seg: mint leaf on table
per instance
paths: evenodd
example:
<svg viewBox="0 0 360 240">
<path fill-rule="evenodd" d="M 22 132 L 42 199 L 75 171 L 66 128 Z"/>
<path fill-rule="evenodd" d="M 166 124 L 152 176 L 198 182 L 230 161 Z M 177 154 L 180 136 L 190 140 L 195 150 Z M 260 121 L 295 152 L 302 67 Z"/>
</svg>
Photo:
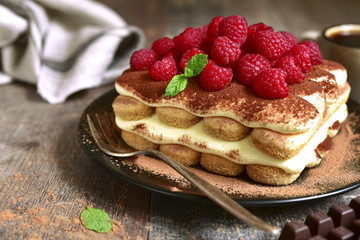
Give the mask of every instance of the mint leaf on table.
<svg viewBox="0 0 360 240">
<path fill-rule="evenodd" d="M 166 89 L 165 92 L 164 96 L 173 97 L 185 89 L 188 81 L 188 78 L 194 77 L 200 74 L 203 69 L 204 69 L 208 62 L 207 55 L 205 54 L 195 54 L 189 61 L 186 66 L 184 70 L 184 74 L 175 75 L 168 84 Z"/>
<path fill-rule="evenodd" d="M 81 214 L 81 218 L 86 228 L 94 231 L 100 233 L 107 233 L 111 231 L 112 227 L 112 223 L 108 215 L 105 211 L 96 208 L 92 208 L 88 206 L 85 210 L 83 210 Z"/>
</svg>

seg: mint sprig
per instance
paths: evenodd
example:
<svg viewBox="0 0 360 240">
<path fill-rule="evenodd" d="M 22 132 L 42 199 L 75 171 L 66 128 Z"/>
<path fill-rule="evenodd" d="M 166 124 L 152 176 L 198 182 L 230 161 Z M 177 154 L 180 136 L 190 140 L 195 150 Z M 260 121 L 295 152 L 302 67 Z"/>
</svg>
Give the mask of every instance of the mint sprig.
<svg viewBox="0 0 360 240">
<path fill-rule="evenodd" d="M 86 228 L 94 231 L 100 233 L 107 233 L 111 231 L 112 227 L 112 223 L 108 215 L 105 211 L 96 208 L 92 208 L 88 206 L 85 210 L 83 210 L 81 214 L 81 218 Z"/>
<path fill-rule="evenodd" d="M 184 73 L 173 77 L 171 81 L 168 83 L 164 96 L 174 97 L 175 96 L 180 92 L 184 90 L 186 87 L 188 79 L 187 78 Z"/>
<path fill-rule="evenodd" d="M 183 74 L 175 75 L 168 84 L 166 90 L 165 88 L 165 92 L 164 96 L 173 97 L 185 89 L 188 81 L 188 78 L 194 77 L 200 74 L 203 69 L 204 69 L 208 62 L 207 55 L 205 54 L 196 54 L 190 59 L 185 68 Z"/>
</svg>

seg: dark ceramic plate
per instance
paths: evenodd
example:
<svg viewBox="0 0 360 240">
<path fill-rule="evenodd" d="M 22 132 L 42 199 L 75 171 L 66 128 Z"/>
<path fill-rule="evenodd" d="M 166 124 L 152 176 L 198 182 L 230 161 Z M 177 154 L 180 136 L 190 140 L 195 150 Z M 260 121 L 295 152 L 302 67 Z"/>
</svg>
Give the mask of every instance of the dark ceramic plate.
<svg viewBox="0 0 360 240">
<path fill-rule="evenodd" d="M 231 184 L 222 189 L 232 189 L 232 184 L 236 184 L 238 188 L 243 184 L 249 186 L 253 185 L 256 190 L 250 195 L 240 192 L 228 192 L 229 195 L 239 203 L 245 206 L 267 206 L 298 203 L 332 196 L 346 192 L 356 188 L 360 186 L 360 162 L 359 151 L 350 159 L 345 159 L 344 164 L 339 167 L 340 171 L 326 171 L 325 167 L 322 163 L 317 167 L 321 173 L 329 174 L 329 176 L 322 176 L 314 186 L 308 186 L 308 181 L 313 173 L 306 168 L 299 178 L 291 185 L 282 187 L 270 186 L 265 186 L 254 183 L 244 174 L 236 178 L 231 178 Z M 173 180 L 167 176 L 155 174 L 151 171 L 141 170 L 137 169 L 135 165 L 123 164 L 124 160 L 111 157 L 100 151 L 94 143 L 86 120 L 86 114 L 91 113 L 108 111 L 112 111 L 111 106 L 112 101 L 118 94 L 113 90 L 106 93 L 91 103 L 84 111 L 80 119 L 78 127 L 78 138 L 83 149 L 88 156 L 120 178 L 126 181 L 152 191 L 179 198 L 200 201 L 206 201 L 211 202 L 203 194 L 189 184 L 185 185 Z M 360 108 L 358 104 L 348 101 L 349 111 L 354 117 L 354 119 L 360 119 Z M 350 124 L 352 133 L 360 134 L 360 127 L 358 123 Z M 353 177 L 344 181 L 341 176 L 347 175 L 350 170 Z M 304 191 L 300 191 L 295 194 L 289 193 L 291 189 L 309 189 Z M 195 171 L 201 171 L 206 175 L 211 175 L 216 176 L 197 167 Z M 353 141 L 352 145 L 359 144 L 360 139 L 358 138 Z M 344 165 L 349 165 L 349 161 L 352 163 L 350 167 Z"/>
</svg>

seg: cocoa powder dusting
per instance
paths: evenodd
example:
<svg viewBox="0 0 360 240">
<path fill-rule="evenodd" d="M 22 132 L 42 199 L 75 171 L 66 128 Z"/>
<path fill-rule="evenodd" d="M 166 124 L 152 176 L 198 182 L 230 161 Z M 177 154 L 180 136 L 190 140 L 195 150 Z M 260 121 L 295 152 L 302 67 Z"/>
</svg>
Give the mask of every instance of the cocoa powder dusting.
<svg viewBox="0 0 360 240">
<path fill-rule="evenodd" d="M 340 122 L 339 121 L 335 121 L 332 126 L 329 127 L 330 130 L 339 130 L 340 126 Z"/>
<path fill-rule="evenodd" d="M 348 118 L 342 125 L 340 132 L 332 140 L 332 147 L 318 166 L 304 170 L 299 178 L 292 184 L 285 186 L 268 186 L 255 183 L 250 179 L 244 173 L 238 177 L 227 177 L 210 173 L 199 167 L 190 167 L 193 171 L 211 183 L 227 193 L 237 198 L 252 199 L 274 199 L 278 198 L 283 199 L 309 196 L 321 194 L 341 188 L 355 183 L 360 182 L 360 131 L 357 126 L 359 125 L 359 115 L 355 113 L 350 113 Z M 133 167 L 133 171 L 145 171 L 157 177 L 163 178 L 167 181 L 171 181 L 172 186 L 168 189 L 175 192 L 183 191 L 187 192 L 196 191 L 188 181 L 166 164 L 158 160 L 142 155 L 135 159 L 122 160 L 120 164 Z M 323 145 L 324 150 L 328 150 L 331 144 L 327 141 Z"/>
<path fill-rule="evenodd" d="M 313 68 L 316 69 L 321 69 L 326 71 L 339 70 L 337 69 L 345 70 L 344 66 L 343 66 L 339 63 L 332 61 L 328 61 L 330 60 L 323 59 L 323 64 L 318 65 L 314 65 Z"/>
<path fill-rule="evenodd" d="M 328 152 L 332 147 L 332 138 L 331 140 L 330 136 L 327 136 L 324 141 L 319 144 L 316 149 L 318 151 L 323 153 L 324 152 Z"/>
<path fill-rule="evenodd" d="M 135 125 L 132 130 L 135 131 L 139 132 L 140 133 L 146 130 L 146 125 L 142 123 L 138 123 L 140 124 Z"/>
<path fill-rule="evenodd" d="M 11 195 L 6 196 L 6 203 L 0 211 L 0 229 L 16 229 L 16 233 L 13 237 L 19 236 L 23 239 L 31 240 L 54 239 L 57 237 L 61 239 L 98 239 L 98 234 L 88 230 L 80 223 L 79 216 L 82 210 L 89 204 L 88 200 L 81 198 L 72 199 L 71 201 L 56 201 L 59 195 L 51 189 L 47 190 L 40 198 L 38 203 L 30 197 L 24 197 L 24 189 L 23 184 L 29 177 L 23 173 L 14 173 L 12 176 L 14 181 L 10 183 L 4 183 L 5 192 L 14 189 L 18 191 L 13 191 Z M 115 235 L 119 236 L 122 233 L 116 225 L 108 236 L 115 238 Z M 38 189 L 27 188 L 30 196 L 39 195 Z"/>
</svg>

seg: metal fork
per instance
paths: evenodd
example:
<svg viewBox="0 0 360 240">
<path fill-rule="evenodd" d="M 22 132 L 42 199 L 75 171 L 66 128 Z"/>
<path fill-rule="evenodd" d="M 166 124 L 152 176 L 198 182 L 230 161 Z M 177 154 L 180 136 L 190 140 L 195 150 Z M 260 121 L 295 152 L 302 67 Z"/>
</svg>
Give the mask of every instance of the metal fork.
<svg viewBox="0 0 360 240">
<path fill-rule="evenodd" d="M 279 235 L 279 229 L 268 224 L 254 215 L 236 202 L 223 192 L 202 178 L 186 167 L 159 151 L 155 150 L 145 150 L 137 151 L 130 147 L 122 140 L 121 135 L 115 124 L 114 119 L 109 117 L 108 113 L 106 112 L 101 118 L 97 113 L 92 117 L 87 113 L 87 120 L 93 137 L 99 149 L 105 153 L 111 156 L 123 158 L 129 157 L 141 154 L 145 154 L 156 158 L 162 160 L 178 172 L 193 184 L 210 199 L 226 210 L 234 216 L 250 225 L 251 225 L 274 235 Z"/>
</svg>

